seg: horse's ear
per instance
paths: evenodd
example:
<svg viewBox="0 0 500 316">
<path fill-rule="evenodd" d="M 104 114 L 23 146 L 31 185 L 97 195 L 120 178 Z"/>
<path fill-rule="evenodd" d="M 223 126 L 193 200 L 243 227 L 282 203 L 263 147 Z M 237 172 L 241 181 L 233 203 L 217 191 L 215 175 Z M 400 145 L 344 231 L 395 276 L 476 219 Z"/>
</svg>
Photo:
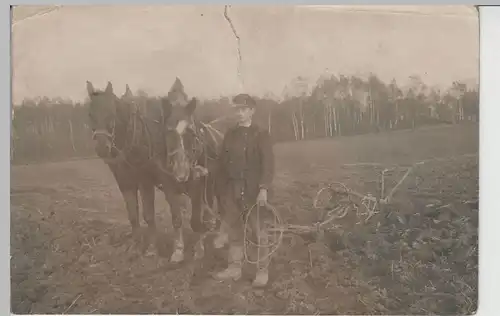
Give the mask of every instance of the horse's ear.
<svg viewBox="0 0 500 316">
<path fill-rule="evenodd" d="M 113 88 L 111 82 L 108 81 L 108 82 L 105 92 L 108 94 L 113 94 Z"/>
<path fill-rule="evenodd" d="M 128 84 L 126 84 L 126 90 L 124 95 L 127 97 L 132 97 L 133 95 L 132 90 L 131 92 L 130 88 Z"/>
<path fill-rule="evenodd" d="M 87 89 L 89 96 L 93 94 L 94 93 L 94 89 L 93 84 L 89 81 L 85 82 L 87 83 Z"/>
<path fill-rule="evenodd" d="M 186 114 L 189 116 L 193 115 L 194 112 L 196 108 L 197 104 L 197 100 L 196 98 L 192 98 L 191 100 L 185 107 Z"/>
</svg>

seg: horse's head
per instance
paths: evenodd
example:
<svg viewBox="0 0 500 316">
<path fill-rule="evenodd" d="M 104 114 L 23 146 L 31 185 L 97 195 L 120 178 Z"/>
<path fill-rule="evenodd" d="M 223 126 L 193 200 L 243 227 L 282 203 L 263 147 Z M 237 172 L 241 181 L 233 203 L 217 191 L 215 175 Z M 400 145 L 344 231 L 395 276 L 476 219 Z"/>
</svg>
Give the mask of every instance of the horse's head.
<svg viewBox="0 0 500 316">
<path fill-rule="evenodd" d="M 188 180 L 191 172 L 191 166 L 195 163 L 197 146 L 196 130 L 193 117 L 198 101 L 194 98 L 188 103 L 184 105 L 180 104 L 173 106 L 169 98 L 162 98 L 162 105 L 164 112 L 166 128 L 167 158 L 167 162 L 173 167 L 173 174 L 177 181 L 184 182 Z"/>
<path fill-rule="evenodd" d="M 90 126 L 93 133 L 93 138 L 95 141 L 95 149 L 98 156 L 103 159 L 110 158 L 115 134 L 115 128 L 117 112 L 118 100 L 113 91 L 112 85 L 109 81 L 105 91 L 95 90 L 91 82 L 87 81 L 87 89 L 90 100 L 89 109 Z"/>
</svg>

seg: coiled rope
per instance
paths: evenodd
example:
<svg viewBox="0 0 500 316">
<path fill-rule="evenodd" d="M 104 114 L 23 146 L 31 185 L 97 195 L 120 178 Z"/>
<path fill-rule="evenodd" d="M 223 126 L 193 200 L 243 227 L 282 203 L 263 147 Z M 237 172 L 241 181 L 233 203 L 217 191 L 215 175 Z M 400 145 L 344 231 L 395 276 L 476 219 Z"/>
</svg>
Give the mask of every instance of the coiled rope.
<svg viewBox="0 0 500 316">
<path fill-rule="evenodd" d="M 270 258 L 278 249 L 282 242 L 284 229 L 273 230 L 273 242 L 269 245 L 269 234 L 268 236 L 266 244 L 263 245 L 260 240 L 262 231 L 266 231 L 266 234 L 272 230 L 265 229 L 261 229 L 260 212 L 263 207 L 272 213 L 274 218 L 274 227 L 282 227 L 282 221 L 280 216 L 275 207 L 268 203 L 266 205 L 262 206 L 255 204 L 248 210 L 245 217 L 243 233 L 244 245 L 243 251 L 245 260 L 247 263 L 259 265 L 265 261 L 265 269 L 270 263 Z M 248 236 L 247 232 L 252 225 L 249 223 L 251 214 L 256 209 L 256 230 L 254 234 L 257 238 L 257 243 L 253 242 Z M 255 262 L 249 258 L 248 251 L 248 244 L 257 247 L 257 259 Z M 268 253 L 264 256 L 260 258 L 260 250 L 263 248 L 268 248 Z"/>
</svg>

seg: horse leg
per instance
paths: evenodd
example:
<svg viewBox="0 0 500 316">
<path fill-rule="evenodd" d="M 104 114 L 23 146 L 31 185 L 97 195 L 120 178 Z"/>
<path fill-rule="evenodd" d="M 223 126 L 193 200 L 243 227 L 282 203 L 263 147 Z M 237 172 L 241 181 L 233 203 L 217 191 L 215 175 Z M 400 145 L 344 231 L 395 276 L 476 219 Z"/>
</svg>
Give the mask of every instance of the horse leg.
<svg viewBox="0 0 500 316">
<path fill-rule="evenodd" d="M 140 225 L 139 220 L 139 207 L 137 199 L 137 195 L 138 187 L 137 182 L 132 179 L 131 175 L 123 172 L 119 172 L 121 173 L 116 173 L 115 177 L 119 188 L 125 202 L 125 206 L 127 210 L 128 218 L 129 222 L 132 227 L 132 234 L 135 235 L 139 232 Z"/>
<path fill-rule="evenodd" d="M 139 225 L 138 199 L 137 195 L 138 189 L 127 189 L 121 191 L 122 194 L 125 201 L 129 221 L 132 227 L 133 236 L 139 234 L 140 223 Z"/>
<path fill-rule="evenodd" d="M 192 182 L 189 193 L 191 200 L 191 227 L 193 232 L 200 233 L 199 239 L 194 246 L 194 256 L 195 260 L 203 258 L 205 253 L 204 244 L 205 239 L 207 230 L 204 223 L 204 216 L 208 212 L 202 208 L 210 206 L 206 204 L 204 199 L 205 189 L 205 181 L 202 177 L 202 179 Z"/>
<path fill-rule="evenodd" d="M 203 220 L 206 221 L 210 221 L 212 226 L 211 226 L 210 230 L 217 229 L 219 229 L 218 228 L 220 224 L 220 219 L 216 214 L 216 203 L 214 186 L 215 184 L 213 175 L 208 174 L 208 181 L 203 185 L 205 186 L 203 194 L 204 194 L 206 202 L 208 207 L 212 210 L 211 214 L 204 213 Z M 211 215 L 213 217 L 211 218 L 207 218 L 207 215 Z M 215 214 L 215 218 L 213 218 L 214 216 Z M 212 214 L 213 211 L 214 214 Z"/>
<path fill-rule="evenodd" d="M 170 189 L 168 185 L 163 185 L 164 191 L 165 196 L 170 206 L 170 211 L 172 219 L 172 225 L 174 229 L 174 243 L 173 252 L 170 259 L 171 262 L 176 263 L 182 262 L 184 259 L 184 244 L 182 228 L 183 228 L 183 219 L 181 205 L 181 195 L 177 193 Z"/>
<path fill-rule="evenodd" d="M 203 193 L 204 186 L 202 180 L 197 180 L 192 182 L 189 192 L 189 196 L 191 200 L 191 220 L 190 222 L 192 230 L 197 233 L 201 233 L 205 232 L 205 226 L 201 217 L 202 215 L 203 200 L 203 196 L 204 192 Z"/>
<path fill-rule="evenodd" d="M 226 223 L 220 219 L 225 217 L 225 210 L 222 203 L 221 204 L 221 200 L 218 196 L 216 200 L 217 202 L 217 208 L 218 216 L 221 218 L 217 219 L 217 227 L 216 225 L 217 234 L 213 241 L 213 244 L 214 248 L 219 249 L 224 247 L 229 241 L 229 236 L 228 232 L 229 228 L 228 228 Z"/>
<path fill-rule="evenodd" d="M 156 231 L 155 212 L 155 189 L 154 184 L 148 181 L 143 181 L 139 187 L 141 195 L 141 199 L 143 212 L 143 217 L 148 226 L 148 235 L 147 244 L 146 255 L 153 255 L 154 253 L 148 251 L 152 240 L 154 243 L 154 239 Z"/>
<path fill-rule="evenodd" d="M 121 166 L 109 166 L 114 176 L 123 197 L 127 211 L 129 221 L 131 225 L 133 235 L 136 235 L 138 233 L 140 226 L 139 220 L 138 201 L 137 197 L 138 187 L 137 181 L 134 179 L 133 175 Z"/>
<path fill-rule="evenodd" d="M 149 230 L 156 231 L 155 212 L 155 188 L 153 183 L 147 182 L 142 182 L 140 186 L 141 200 L 143 208 L 143 217 L 148 226 Z"/>
<path fill-rule="evenodd" d="M 215 229 L 217 232 L 217 234 L 213 241 L 213 246 L 217 249 L 223 248 L 229 241 L 229 237 L 227 224 L 222 220 L 226 215 L 225 213 L 226 211 L 222 202 L 222 197 L 223 191 L 214 184 L 211 191 L 213 202 L 217 203 L 217 213 L 216 213 L 218 217 L 216 221 L 216 225 Z"/>
</svg>

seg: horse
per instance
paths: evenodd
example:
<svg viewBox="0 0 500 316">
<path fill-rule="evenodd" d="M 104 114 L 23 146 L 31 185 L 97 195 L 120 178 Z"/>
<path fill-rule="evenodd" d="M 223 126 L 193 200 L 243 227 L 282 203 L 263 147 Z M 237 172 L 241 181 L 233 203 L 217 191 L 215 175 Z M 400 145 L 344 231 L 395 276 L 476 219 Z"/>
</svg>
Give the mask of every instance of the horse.
<svg viewBox="0 0 500 316">
<path fill-rule="evenodd" d="M 104 91 L 94 89 L 93 84 L 87 80 L 87 90 L 89 98 L 89 121 L 92 132 L 92 137 L 95 142 L 95 150 L 97 155 L 106 163 L 113 175 L 124 200 L 133 235 L 137 236 L 140 226 L 138 204 L 138 191 L 140 193 L 143 210 L 143 217 L 148 226 L 150 234 L 154 235 L 156 228 L 154 204 L 155 188 L 161 183 L 149 161 L 144 161 L 141 156 L 144 156 L 144 151 L 149 152 L 151 148 L 143 148 L 141 141 L 144 139 L 144 128 L 137 128 L 138 117 L 132 114 L 132 108 L 127 89 L 126 94 L 120 99 L 114 94 L 112 85 L 109 81 Z"/>
<path fill-rule="evenodd" d="M 173 177 L 165 177 L 163 183 L 179 195 L 185 194 L 190 197 L 192 206 L 191 227 L 193 231 L 200 233 L 201 237 L 198 242 L 199 250 L 203 251 L 203 240 L 208 230 L 205 224 L 207 212 L 216 219 L 215 229 L 220 228 L 220 215 L 216 213 L 214 206 L 218 198 L 215 187 L 218 174 L 218 156 L 223 135 L 215 129 L 197 119 L 194 114 L 197 106 L 197 101 L 194 97 L 188 102 L 186 97 L 173 96 L 169 92 L 169 97 L 161 99 L 163 111 L 168 114 L 164 123 L 165 132 L 167 164 L 172 166 Z M 183 256 L 183 239 L 182 230 L 179 229 L 174 251 L 181 257 Z M 170 195 L 167 199 L 174 199 L 174 204 L 176 197 Z M 173 104 L 170 100 L 176 100 L 177 104 Z M 199 252 L 197 256 L 203 256 Z"/>
<path fill-rule="evenodd" d="M 155 103 L 146 105 L 161 111 L 152 119 L 140 111 L 128 86 L 124 95 L 120 99 L 115 95 L 110 81 L 104 91 L 95 90 L 91 82 L 87 82 L 87 88 L 90 99 L 89 110 L 90 125 L 92 129 L 96 153 L 109 167 L 116 181 L 124 199 L 133 235 L 139 229 L 137 192 L 141 193 L 144 219 L 148 225 L 150 233 L 154 234 L 156 230 L 154 205 L 155 187 L 162 190 L 170 207 L 173 225 L 175 232 L 174 249 L 170 261 L 176 263 L 184 261 L 184 246 L 182 229 L 183 223 L 181 208 L 181 195 L 186 194 L 191 198 L 192 203 L 191 229 L 195 232 L 203 233 L 207 230 L 201 215 L 204 206 L 210 208 L 214 203 L 213 176 L 208 172 L 210 161 L 214 161 L 217 154 L 217 139 L 200 134 L 206 129 L 198 129 L 200 124 L 192 120 L 197 101 L 193 98 L 188 104 L 179 106 L 179 100 L 174 99 L 172 103 L 169 98 L 161 98 L 161 102 L 147 101 Z"/>
</svg>

